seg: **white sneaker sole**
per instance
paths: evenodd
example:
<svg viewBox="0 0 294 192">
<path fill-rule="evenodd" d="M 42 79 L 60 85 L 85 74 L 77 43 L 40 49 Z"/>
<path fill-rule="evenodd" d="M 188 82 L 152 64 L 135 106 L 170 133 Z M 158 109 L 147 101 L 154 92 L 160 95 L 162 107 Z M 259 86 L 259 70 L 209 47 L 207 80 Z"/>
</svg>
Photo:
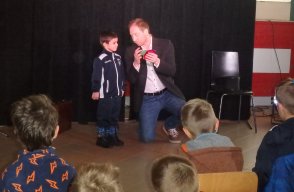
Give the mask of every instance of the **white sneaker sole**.
<svg viewBox="0 0 294 192">
<path fill-rule="evenodd" d="M 175 144 L 180 144 L 181 142 L 181 140 L 169 140 L 170 143 Z"/>
<path fill-rule="evenodd" d="M 177 144 L 181 143 L 181 140 L 170 140 L 169 138 L 169 142 L 173 144 Z M 167 136 L 169 137 L 169 135 L 166 129 L 165 130 L 165 126 L 163 124 L 162 129 Z"/>
</svg>

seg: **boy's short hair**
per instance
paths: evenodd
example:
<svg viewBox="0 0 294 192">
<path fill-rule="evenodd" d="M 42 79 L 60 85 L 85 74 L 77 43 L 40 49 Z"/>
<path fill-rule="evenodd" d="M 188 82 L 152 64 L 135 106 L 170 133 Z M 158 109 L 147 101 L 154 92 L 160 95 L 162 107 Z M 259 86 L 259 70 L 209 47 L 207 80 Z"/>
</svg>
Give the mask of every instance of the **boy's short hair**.
<svg viewBox="0 0 294 192">
<path fill-rule="evenodd" d="M 215 126 L 217 119 L 215 115 L 214 111 L 210 103 L 209 103 L 205 100 L 196 98 L 198 99 L 193 99 L 188 101 L 182 108 L 181 113 L 181 118 L 183 126 L 186 128 L 195 136 L 201 133 L 203 133 L 212 132 L 215 127 Z"/>
<path fill-rule="evenodd" d="M 153 162 L 151 170 L 151 178 L 152 184 L 154 188 L 157 192 L 183 192 L 181 191 L 190 192 L 198 192 L 198 177 L 196 169 L 193 163 L 189 160 L 181 156 L 172 155 L 168 155 L 157 159 Z"/>
<path fill-rule="evenodd" d="M 294 79 L 290 77 L 289 77 L 285 79 L 280 82 L 279 83 L 276 87 L 279 87 L 284 85 L 288 85 L 292 83 L 294 83 Z"/>
<path fill-rule="evenodd" d="M 41 94 L 39 95 L 32 95 L 21 99 L 13 103 L 11 109 L 11 117 L 12 123 L 14 127 L 14 131 L 23 144 L 26 146 L 27 150 L 31 151 L 42 148 L 50 146 L 52 143 L 52 138 L 54 137 L 55 133 L 58 123 L 58 113 L 52 102 L 46 95 Z"/>
<path fill-rule="evenodd" d="M 110 31 L 102 31 L 101 33 L 100 31 L 99 40 L 102 47 L 103 45 L 103 43 L 109 43 L 112 39 L 117 38 L 118 38 L 118 37 L 117 33 Z"/>
<path fill-rule="evenodd" d="M 128 25 L 128 29 L 129 28 L 134 25 L 135 25 L 142 31 L 145 29 L 149 30 L 147 31 L 150 32 L 150 28 L 148 23 L 144 20 L 141 18 L 136 18 L 132 20 L 131 20 Z"/>
<path fill-rule="evenodd" d="M 294 115 L 294 83 L 293 79 L 289 78 L 283 81 L 279 85 L 276 89 L 276 97 L 277 101 L 283 105 L 288 111 L 290 113 Z"/>
<path fill-rule="evenodd" d="M 79 192 L 122 192 L 123 190 L 121 185 L 119 181 L 119 168 L 111 164 L 107 163 L 103 164 L 95 163 L 86 163 L 81 165 L 80 165 L 77 170 L 77 175 L 74 182 L 73 186 L 76 191 Z"/>
</svg>

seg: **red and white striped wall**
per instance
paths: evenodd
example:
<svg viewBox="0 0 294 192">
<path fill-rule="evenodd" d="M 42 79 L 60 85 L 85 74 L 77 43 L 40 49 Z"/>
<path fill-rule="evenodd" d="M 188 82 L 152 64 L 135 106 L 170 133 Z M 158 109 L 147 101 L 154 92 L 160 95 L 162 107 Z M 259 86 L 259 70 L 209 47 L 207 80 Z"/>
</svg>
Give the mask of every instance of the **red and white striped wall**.
<svg viewBox="0 0 294 192">
<path fill-rule="evenodd" d="M 256 21 L 255 26 L 255 33 L 254 52 L 253 65 L 252 88 L 254 95 L 254 101 L 255 105 L 271 105 L 271 97 L 274 96 L 274 90 L 276 85 L 283 79 L 290 77 L 294 77 L 294 67 L 293 69 L 294 61 L 294 22 L 287 22 L 265 21 Z"/>
</svg>

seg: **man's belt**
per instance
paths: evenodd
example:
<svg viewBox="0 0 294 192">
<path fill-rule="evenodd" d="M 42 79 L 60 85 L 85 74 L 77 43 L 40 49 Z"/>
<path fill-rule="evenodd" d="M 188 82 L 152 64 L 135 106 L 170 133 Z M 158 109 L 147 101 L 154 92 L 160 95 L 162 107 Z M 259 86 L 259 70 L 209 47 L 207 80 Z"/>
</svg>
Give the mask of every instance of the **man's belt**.
<svg viewBox="0 0 294 192">
<path fill-rule="evenodd" d="M 160 95 L 166 91 L 167 89 L 168 88 L 164 88 L 163 90 L 157 92 L 151 93 L 144 93 L 144 95 L 149 96 L 156 96 Z"/>
</svg>

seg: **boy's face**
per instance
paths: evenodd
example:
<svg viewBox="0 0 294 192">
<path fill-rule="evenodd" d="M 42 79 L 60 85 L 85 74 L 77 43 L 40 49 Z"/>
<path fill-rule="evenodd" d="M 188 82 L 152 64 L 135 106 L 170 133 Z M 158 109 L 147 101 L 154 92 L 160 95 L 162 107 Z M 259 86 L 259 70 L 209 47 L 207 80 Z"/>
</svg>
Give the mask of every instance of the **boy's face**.
<svg viewBox="0 0 294 192">
<path fill-rule="evenodd" d="M 108 51 L 110 52 L 114 52 L 117 51 L 118 45 L 118 38 L 114 38 L 112 39 L 107 43 L 103 43 L 104 48 Z"/>
</svg>

